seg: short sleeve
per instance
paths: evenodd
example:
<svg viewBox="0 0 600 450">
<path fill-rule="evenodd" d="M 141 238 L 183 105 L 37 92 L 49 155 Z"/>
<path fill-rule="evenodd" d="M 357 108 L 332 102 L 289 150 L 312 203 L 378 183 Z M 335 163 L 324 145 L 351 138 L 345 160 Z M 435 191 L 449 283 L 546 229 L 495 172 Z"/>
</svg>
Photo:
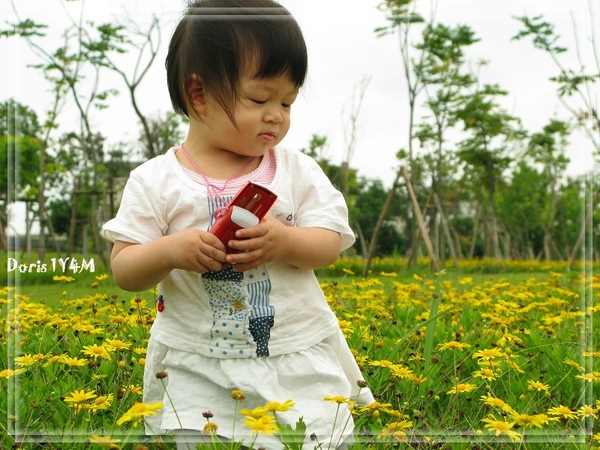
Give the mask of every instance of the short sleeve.
<svg viewBox="0 0 600 450">
<path fill-rule="evenodd" d="M 102 236 L 113 243 L 117 240 L 134 243 L 144 243 L 149 242 L 165 234 L 168 225 L 163 218 L 161 198 L 157 195 L 132 174 L 125 186 L 120 206 L 116 217 L 104 224 L 101 231 Z"/>
<path fill-rule="evenodd" d="M 317 227 L 324 228 L 339 232 L 341 236 L 341 251 L 345 250 L 353 245 L 355 241 L 355 236 L 348 223 L 348 210 L 344 197 L 332 184 L 320 167 L 315 163 L 311 165 L 306 177 L 302 192 L 302 198 L 297 211 L 296 225 L 300 227 Z"/>
</svg>

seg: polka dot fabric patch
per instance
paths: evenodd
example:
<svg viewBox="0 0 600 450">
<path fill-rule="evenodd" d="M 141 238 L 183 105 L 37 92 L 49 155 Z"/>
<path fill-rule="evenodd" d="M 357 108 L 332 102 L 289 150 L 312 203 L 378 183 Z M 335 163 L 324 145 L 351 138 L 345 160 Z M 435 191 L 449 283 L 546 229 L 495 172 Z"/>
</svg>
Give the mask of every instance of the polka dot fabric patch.
<svg viewBox="0 0 600 450">
<path fill-rule="evenodd" d="M 274 309 L 269 304 L 269 296 L 271 285 L 267 272 L 264 267 L 243 273 L 233 272 L 233 268 L 229 267 L 219 272 L 209 272 L 203 275 L 205 291 L 208 295 L 213 317 L 213 323 L 210 333 L 211 339 L 209 350 L 214 357 L 223 358 L 244 358 L 269 356 L 269 347 L 270 331 L 274 323 Z"/>
</svg>

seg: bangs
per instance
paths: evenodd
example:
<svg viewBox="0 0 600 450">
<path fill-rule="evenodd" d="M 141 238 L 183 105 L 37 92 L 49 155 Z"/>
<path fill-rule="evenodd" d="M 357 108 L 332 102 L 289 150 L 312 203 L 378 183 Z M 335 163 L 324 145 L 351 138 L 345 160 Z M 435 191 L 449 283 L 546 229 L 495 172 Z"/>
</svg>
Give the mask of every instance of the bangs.
<svg viewBox="0 0 600 450">
<path fill-rule="evenodd" d="M 296 33 L 290 33 L 290 22 L 297 26 L 295 21 L 290 15 L 262 15 L 259 20 L 266 22 L 260 27 L 253 27 L 252 33 L 244 33 L 244 27 L 238 28 L 239 32 L 236 37 L 238 42 L 241 57 L 246 68 L 250 67 L 254 69 L 253 78 L 269 78 L 286 74 L 299 89 L 304 84 L 307 71 L 308 60 L 306 44 L 298 27 Z"/>
</svg>

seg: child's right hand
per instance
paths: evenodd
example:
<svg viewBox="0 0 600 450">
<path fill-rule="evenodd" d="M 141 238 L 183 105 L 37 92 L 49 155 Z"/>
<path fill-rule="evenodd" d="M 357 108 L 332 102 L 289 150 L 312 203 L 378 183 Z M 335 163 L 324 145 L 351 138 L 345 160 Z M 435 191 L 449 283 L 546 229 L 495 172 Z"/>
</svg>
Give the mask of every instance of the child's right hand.
<svg viewBox="0 0 600 450">
<path fill-rule="evenodd" d="M 173 268 L 196 272 L 202 274 L 208 271 L 218 271 L 224 268 L 224 264 L 226 260 L 225 246 L 217 237 L 210 233 L 205 231 L 193 229 L 188 229 L 165 237 L 167 255 Z"/>
<path fill-rule="evenodd" d="M 136 292 L 152 288 L 163 279 L 174 269 L 179 269 L 196 272 L 202 274 L 210 270 L 218 271 L 224 268 L 226 260 L 225 246 L 218 238 L 209 232 L 193 229 L 188 229 L 141 244 L 116 241 L 111 254 L 111 265 L 115 282 L 123 289 Z"/>
</svg>

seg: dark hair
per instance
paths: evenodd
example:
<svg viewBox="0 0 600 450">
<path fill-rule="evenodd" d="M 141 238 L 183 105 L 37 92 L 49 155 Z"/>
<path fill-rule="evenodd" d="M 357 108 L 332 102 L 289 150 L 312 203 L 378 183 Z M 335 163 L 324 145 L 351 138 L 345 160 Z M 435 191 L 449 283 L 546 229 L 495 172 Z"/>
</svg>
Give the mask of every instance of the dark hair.
<svg viewBox="0 0 600 450">
<path fill-rule="evenodd" d="M 245 69 L 255 68 L 254 78 L 266 78 L 286 74 L 299 89 L 303 85 L 307 70 L 307 48 L 300 28 L 288 10 L 272 0 L 196 0 L 189 4 L 185 14 L 177 26 L 171 39 L 166 60 L 167 81 L 172 104 L 175 111 L 189 116 L 188 106 L 192 103 L 187 87 L 191 76 L 195 74 L 202 80 L 205 91 L 221 105 L 233 121 L 232 108 L 239 97 L 240 79 Z"/>
</svg>

